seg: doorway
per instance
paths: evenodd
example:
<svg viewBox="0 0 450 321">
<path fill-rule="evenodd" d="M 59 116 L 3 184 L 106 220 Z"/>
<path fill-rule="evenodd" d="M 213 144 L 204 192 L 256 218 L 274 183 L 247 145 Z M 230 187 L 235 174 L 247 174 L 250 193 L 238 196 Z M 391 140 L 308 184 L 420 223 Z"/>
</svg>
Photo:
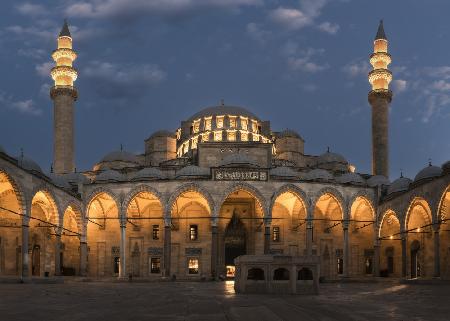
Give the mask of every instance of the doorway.
<svg viewBox="0 0 450 321">
<path fill-rule="evenodd" d="M 246 248 L 246 230 L 244 225 L 239 218 L 238 213 L 234 209 L 232 217 L 225 230 L 224 245 L 225 243 L 225 263 L 226 267 L 227 277 L 234 278 L 235 270 L 235 266 L 234 259 L 241 255 L 245 255 L 247 251 Z"/>
<path fill-rule="evenodd" d="M 415 278 L 420 277 L 420 265 L 418 257 L 419 255 L 420 245 L 419 241 L 415 240 L 411 243 L 411 278 Z"/>
<path fill-rule="evenodd" d="M 35 245 L 33 248 L 32 253 L 32 275 L 35 276 L 40 276 L 40 247 L 39 245 Z"/>
</svg>

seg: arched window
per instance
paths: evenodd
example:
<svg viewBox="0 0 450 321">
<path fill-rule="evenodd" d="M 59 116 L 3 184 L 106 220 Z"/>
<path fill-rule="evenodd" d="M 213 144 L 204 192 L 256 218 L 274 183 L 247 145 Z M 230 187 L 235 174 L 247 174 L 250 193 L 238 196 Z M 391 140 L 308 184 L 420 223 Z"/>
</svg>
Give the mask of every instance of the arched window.
<svg viewBox="0 0 450 321">
<path fill-rule="evenodd" d="M 313 275 L 312 271 L 308 268 L 303 268 L 298 271 L 298 275 L 297 280 L 313 280 Z"/>
<path fill-rule="evenodd" d="M 278 268 L 274 270 L 273 279 L 274 280 L 288 280 L 290 279 L 289 272 L 287 269 L 283 268 Z"/>
<path fill-rule="evenodd" d="M 248 270 L 247 276 L 247 280 L 265 280 L 264 272 L 265 271 L 260 268 L 252 268 Z"/>
</svg>

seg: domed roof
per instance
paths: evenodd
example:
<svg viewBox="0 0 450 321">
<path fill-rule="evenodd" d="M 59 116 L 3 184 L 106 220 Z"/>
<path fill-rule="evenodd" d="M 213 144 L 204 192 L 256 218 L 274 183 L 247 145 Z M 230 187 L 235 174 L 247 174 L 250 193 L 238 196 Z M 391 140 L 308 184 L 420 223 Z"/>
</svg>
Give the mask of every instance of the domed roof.
<svg viewBox="0 0 450 321">
<path fill-rule="evenodd" d="M 286 129 L 284 130 L 278 134 L 279 139 L 280 138 L 285 137 L 291 137 L 301 139 L 303 140 L 303 138 L 295 131 L 291 129 Z"/>
<path fill-rule="evenodd" d="M 271 177 L 276 177 L 292 179 L 297 179 L 299 178 L 298 173 L 293 170 L 292 168 L 285 166 L 279 166 L 281 167 L 276 167 L 272 169 L 271 169 L 269 173 Z"/>
<path fill-rule="evenodd" d="M 167 130 L 159 130 L 151 134 L 147 140 L 159 137 L 168 137 L 175 138 L 175 133 Z"/>
<path fill-rule="evenodd" d="M 191 121 L 208 116 L 229 115 L 242 116 L 251 118 L 259 121 L 259 118 L 251 112 L 246 109 L 242 107 L 234 106 L 221 105 L 219 106 L 214 106 L 205 108 L 197 113 L 190 117 L 187 121 Z"/>
<path fill-rule="evenodd" d="M 431 163 L 426 167 L 419 171 L 417 175 L 415 176 L 414 181 L 415 182 L 425 179 L 436 177 L 440 176 L 442 173 L 442 168 L 435 166 L 431 165 Z"/>
<path fill-rule="evenodd" d="M 312 180 L 323 180 L 328 181 L 333 179 L 334 177 L 331 173 L 323 169 L 313 169 L 305 175 L 305 179 Z"/>
<path fill-rule="evenodd" d="M 42 174 L 42 170 L 38 164 L 33 160 L 23 155 L 21 155 L 17 157 L 18 162 L 18 166 L 22 167 L 23 169 L 32 171 L 41 172 Z"/>
<path fill-rule="evenodd" d="M 160 170 L 156 168 L 152 167 L 148 167 L 139 171 L 132 176 L 132 180 L 147 180 L 164 179 L 165 177 L 164 173 Z"/>
<path fill-rule="evenodd" d="M 442 166 L 443 172 L 446 173 L 450 173 L 450 161 L 445 162 Z"/>
<path fill-rule="evenodd" d="M 318 160 L 318 164 L 336 163 L 347 164 L 348 164 L 348 162 L 342 155 L 328 151 L 327 152 L 319 156 Z"/>
<path fill-rule="evenodd" d="M 412 180 L 408 178 L 401 176 L 401 177 L 393 181 L 391 185 L 388 188 L 388 189 L 387 193 L 390 194 L 397 192 L 405 191 L 409 189 L 409 187 L 412 182 Z"/>
<path fill-rule="evenodd" d="M 245 154 L 241 153 L 235 153 L 225 157 L 220 163 L 221 168 L 222 167 L 231 167 L 235 166 L 240 167 L 259 167 L 258 163 L 254 160 Z"/>
<path fill-rule="evenodd" d="M 124 181 L 125 179 L 125 177 L 120 173 L 114 170 L 107 170 L 103 172 L 96 176 L 95 181 L 98 182 L 117 182 Z"/>
<path fill-rule="evenodd" d="M 210 169 L 208 168 L 199 167 L 194 165 L 189 165 L 185 167 L 176 172 L 175 178 L 186 178 L 208 176 L 210 175 Z"/>
<path fill-rule="evenodd" d="M 74 173 L 69 173 L 63 176 L 69 183 L 77 184 L 79 183 L 86 184 L 90 183 L 90 180 L 86 176 L 81 173 L 77 172 L 72 172 Z"/>
<path fill-rule="evenodd" d="M 390 185 L 390 183 L 389 179 L 382 175 L 375 175 L 371 177 L 367 180 L 367 182 L 368 186 L 372 187 L 384 185 Z"/>
<path fill-rule="evenodd" d="M 336 181 L 340 183 L 347 184 L 345 183 L 359 184 L 361 185 L 366 183 L 366 182 L 359 174 L 355 173 L 346 173 L 336 178 Z"/>
<path fill-rule="evenodd" d="M 120 151 L 114 151 L 109 153 L 102 158 L 100 162 L 112 162 L 117 161 L 135 163 L 137 164 L 138 162 L 137 156 L 129 152 L 122 150 L 118 150 Z"/>
<path fill-rule="evenodd" d="M 55 174 L 53 173 L 51 173 L 47 176 L 50 178 L 54 185 L 58 186 L 58 187 L 66 189 L 70 189 L 71 187 L 68 181 L 64 176 Z"/>
</svg>

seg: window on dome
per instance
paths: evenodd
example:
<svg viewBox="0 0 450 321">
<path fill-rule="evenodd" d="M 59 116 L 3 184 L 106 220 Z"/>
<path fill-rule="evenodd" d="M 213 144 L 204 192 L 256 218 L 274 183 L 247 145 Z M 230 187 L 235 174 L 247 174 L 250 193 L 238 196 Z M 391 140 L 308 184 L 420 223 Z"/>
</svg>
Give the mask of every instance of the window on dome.
<svg viewBox="0 0 450 321">
<path fill-rule="evenodd" d="M 232 130 L 233 131 L 229 131 L 227 132 L 228 136 L 228 141 L 235 141 L 236 139 L 236 131 Z"/>
<path fill-rule="evenodd" d="M 251 123 L 252 132 L 257 133 L 258 131 L 258 126 L 256 121 L 252 120 Z"/>
<path fill-rule="evenodd" d="M 178 141 L 181 137 L 181 128 L 178 128 L 176 132 L 176 137 Z"/>
<path fill-rule="evenodd" d="M 223 128 L 224 124 L 224 116 L 216 116 L 216 127 L 219 128 Z"/>
<path fill-rule="evenodd" d="M 211 130 L 212 126 L 211 125 L 212 121 L 212 117 L 205 117 L 204 120 L 204 130 Z"/>
<path fill-rule="evenodd" d="M 236 128 L 236 117 L 234 116 L 228 116 L 229 118 L 229 127 L 232 128 Z"/>
<path fill-rule="evenodd" d="M 222 141 L 222 131 L 215 131 L 214 134 L 214 141 Z"/>
<path fill-rule="evenodd" d="M 188 152 L 189 150 L 189 143 L 185 143 L 184 145 L 183 143 L 183 152 L 184 154 Z"/>
<path fill-rule="evenodd" d="M 241 137 L 241 141 L 248 141 L 248 133 L 243 131 L 240 131 Z"/>
<path fill-rule="evenodd" d="M 206 142 L 209 141 L 209 137 L 210 133 L 208 131 L 207 133 L 203 133 L 202 136 L 202 142 Z"/>
<path fill-rule="evenodd" d="M 248 130 L 248 119 L 245 117 L 240 116 L 242 117 L 240 117 L 241 123 L 241 128 L 245 130 Z"/>
<path fill-rule="evenodd" d="M 252 136 L 252 140 L 256 142 L 259 141 L 259 135 L 255 133 L 253 133 Z"/>
<path fill-rule="evenodd" d="M 200 129 L 200 119 L 196 120 L 193 123 L 193 133 L 198 133 Z"/>
<path fill-rule="evenodd" d="M 196 149 L 198 144 L 198 136 L 197 136 L 193 138 L 192 137 L 191 147 L 192 149 Z"/>
</svg>

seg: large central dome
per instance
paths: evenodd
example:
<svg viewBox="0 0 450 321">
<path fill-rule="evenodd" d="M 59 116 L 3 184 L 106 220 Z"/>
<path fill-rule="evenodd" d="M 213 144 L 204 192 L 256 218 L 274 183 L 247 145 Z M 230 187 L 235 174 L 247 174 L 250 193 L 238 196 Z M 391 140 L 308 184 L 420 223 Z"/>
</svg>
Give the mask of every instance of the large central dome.
<svg viewBox="0 0 450 321">
<path fill-rule="evenodd" d="M 227 115 L 242 116 L 250 118 L 257 120 L 260 120 L 256 115 L 246 109 L 242 107 L 236 106 L 220 105 L 218 106 L 214 106 L 205 108 L 190 117 L 187 121 L 192 121 L 201 118 L 210 116 Z"/>
</svg>

